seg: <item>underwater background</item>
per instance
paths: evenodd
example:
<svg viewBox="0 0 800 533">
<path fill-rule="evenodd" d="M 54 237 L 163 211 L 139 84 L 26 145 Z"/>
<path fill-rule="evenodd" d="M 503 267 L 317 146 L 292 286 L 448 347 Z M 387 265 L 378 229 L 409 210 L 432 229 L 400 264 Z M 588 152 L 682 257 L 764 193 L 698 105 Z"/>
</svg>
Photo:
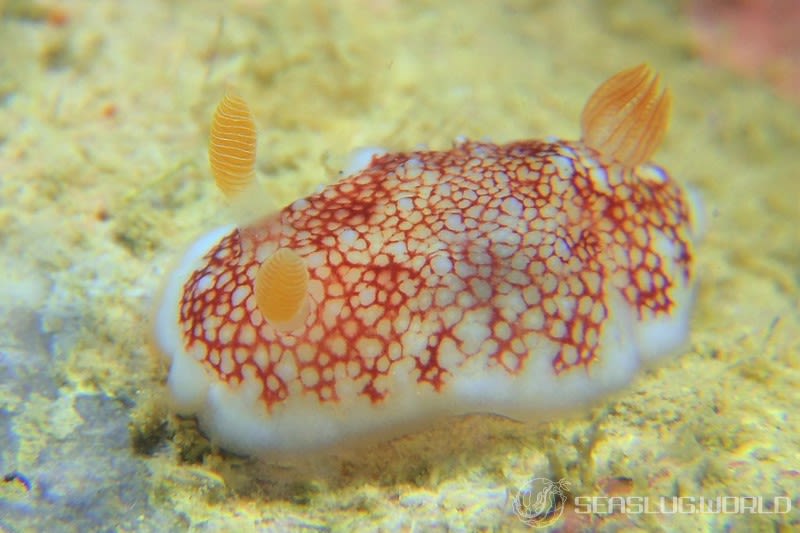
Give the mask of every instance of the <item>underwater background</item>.
<svg viewBox="0 0 800 533">
<path fill-rule="evenodd" d="M 0 531 L 529 531 L 513 504 L 531 478 L 565 479 L 570 496 L 705 497 L 761 497 L 762 513 L 581 513 L 568 503 L 546 531 L 797 531 L 800 527 L 800 42 L 800 4 L 787 0 L 649 2 L 632 0 L 584 1 L 213 1 L 0 1 L 0 476 Z M 193 422 L 170 415 L 165 402 L 166 364 L 151 345 L 149 324 L 154 296 L 179 253 L 196 235 L 231 221 L 208 170 L 206 150 L 209 120 L 226 87 L 233 86 L 250 102 L 259 130 L 259 174 L 267 181 L 274 205 L 284 205 L 333 180 L 354 149 L 372 144 L 405 151 L 422 144 L 445 150 L 457 136 L 503 142 L 528 138 L 578 138 L 580 110 L 593 89 L 612 73 L 646 61 L 659 71 L 674 95 L 672 126 L 656 158 L 679 182 L 702 191 L 709 230 L 697 251 L 699 288 L 688 349 L 582 415 L 533 427 L 487 416 L 462 417 L 441 427 L 368 447 L 368 453 L 316 460 L 303 467 L 238 457 L 212 447 Z"/>
</svg>

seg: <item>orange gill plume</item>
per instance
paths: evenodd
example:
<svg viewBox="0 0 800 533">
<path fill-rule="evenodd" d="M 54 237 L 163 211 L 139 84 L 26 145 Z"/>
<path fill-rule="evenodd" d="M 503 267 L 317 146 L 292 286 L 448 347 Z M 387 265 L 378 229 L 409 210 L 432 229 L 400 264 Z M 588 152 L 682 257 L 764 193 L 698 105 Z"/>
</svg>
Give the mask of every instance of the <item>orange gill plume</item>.
<svg viewBox="0 0 800 533">
<path fill-rule="evenodd" d="M 255 179 L 256 139 L 257 139 L 254 119 L 247 104 L 241 97 L 229 91 L 218 105 L 211 124 L 209 147 L 209 162 L 217 185 L 226 196 L 230 197 L 246 189 Z"/>
<path fill-rule="evenodd" d="M 668 126 L 671 103 L 671 95 L 668 89 L 661 89 L 660 76 L 654 73 L 648 65 L 642 64 L 614 75 L 596 89 L 584 107 L 581 117 L 582 140 L 585 145 L 597 151 L 606 159 L 618 162 L 628 167 L 634 167 L 649 160 L 662 141 Z"/>
</svg>

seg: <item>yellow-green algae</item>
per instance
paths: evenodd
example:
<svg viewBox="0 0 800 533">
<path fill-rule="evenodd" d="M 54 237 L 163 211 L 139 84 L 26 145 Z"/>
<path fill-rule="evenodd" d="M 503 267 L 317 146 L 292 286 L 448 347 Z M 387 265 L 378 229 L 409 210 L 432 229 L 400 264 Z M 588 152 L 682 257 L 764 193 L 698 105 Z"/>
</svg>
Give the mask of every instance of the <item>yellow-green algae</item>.
<svg viewBox="0 0 800 533">
<path fill-rule="evenodd" d="M 32 475 L 30 493 L 18 483 L 0 483 L 1 527 L 19 531 L 58 521 L 64 529 L 172 529 L 185 527 L 232 530 L 483 530 L 524 528 L 511 511 L 512 495 L 532 476 L 566 477 L 573 495 L 599 495 L 609 479 L 630 478 L 632 494 L 643 496 L 789 495 L 796 508 L 787 515 L 692 515 L 595 517 L 578 523 L 600 529 L 690 531 L 733 524 L 737 531 L 787 531 L 798 524 L 800 409 L 800 279 L 798 147 L 800 110 L 774 97 L 769 88 L 702 64 L 695 56 L 676 7 L 628 0 L 601 2 L 505 1 L 404 2 L 388 0 L 324 2 L 188 1 L 90 2 L 17 2 L 0 0 L 0 205 L 2 358 L 9 364 L 0 385 L 0 468 Z M 342 458 L 317 459 L 308 469 L 254 461 L 217 451 L 197 431 L 193 422 L 172 418 L 163 407 L 165 367 L 148 343 L 150 302 L 173 258 L 195 235 L 230 219 L 207 171 L 205 151 L 208 119 L 227 84 L 234 84 L 252 107 L 260 130 L 258 170 L 280 206 L 332 180 L 351 149 L 370 144 L 408 150 L 421 143 L 445 149 L 456 135 L 504 141 L 543 136 L 577 137 L 580 108 L 594 87 L 614 71 L 649 61 L 675 91 L 672 129 L 657 157 L 678 179 L 704 192 L 710 232 L 697 254 L 701 282 L 689 349 L 582 418 L 531 427 L 488 417 L 468 417 Z M 61 491 L 66 479 L 77 492 L 94 482 L 99 492 L 124 478 L 131 497 L 98 498 L 87 516 Z M 124 474 L 37 474 L 44 468 L 82 456 L 88 473 L 95 468 L 125 468 Z M 65 26 L 48 24 L 48 10 L 59 6 L 69 16 Z"/>
</svg>

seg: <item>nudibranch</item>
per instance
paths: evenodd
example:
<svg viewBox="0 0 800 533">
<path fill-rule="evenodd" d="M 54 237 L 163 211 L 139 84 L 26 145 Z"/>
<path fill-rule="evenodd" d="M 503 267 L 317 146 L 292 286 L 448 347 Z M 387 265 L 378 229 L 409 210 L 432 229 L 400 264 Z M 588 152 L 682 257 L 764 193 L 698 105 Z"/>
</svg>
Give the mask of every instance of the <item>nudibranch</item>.
<svg viewBox="0 0 800 533">
<path fill-rule="evenodd" d="M 365 167 L 280 210 L 208 233 L 191 246 L 167 280 L 156 309 L 154 338 L 171 363 L 167 384 L 177 413 L 196 416 L 211 439 L 229 450 L 256 455 L 310 450 L 375 435 L 387 435 L 450 415 L 489 412 L 521 420 L 542 420 L 577 409 L 627 385 L 643 366 L 680 349 L 686 343 L 694 290 L 694 247 L 698 238 L 699 201 L 649 160 L 666 133 L 671 96 L 648 66 L 643 65 L 615 74 L 595 91 L 582 112 L 580 141 L 528 140 L 501 145 L 459 140 L 450 150 L 371 154 Z M 228 94 L 218 108 L 212 125 L 209 158 L 218 186 L 234 204 L 264 197 L 255 181 L 255 125 L 247 104 L 238 96 Z"/>
</svg>

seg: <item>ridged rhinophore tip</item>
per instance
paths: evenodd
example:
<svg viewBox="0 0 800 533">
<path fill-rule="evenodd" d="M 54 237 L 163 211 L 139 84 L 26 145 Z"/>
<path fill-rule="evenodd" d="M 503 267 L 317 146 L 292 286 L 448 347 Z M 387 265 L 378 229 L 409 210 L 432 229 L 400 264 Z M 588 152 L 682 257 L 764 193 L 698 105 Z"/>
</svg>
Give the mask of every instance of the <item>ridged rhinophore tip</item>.
<svg viewBox="0 0 800 533">
<path fill-rule="evenodd" d="M 217 185 L 228 197 L 242 191 L 255 181 L 256 142 L 257 138 L 254 120 L 246 102 L 236 94 L 228 93 L 218 105 L 211 124 L 209 147 L 209 162 Z"/>
<path fill-rule="evenodd" d="M 661 88 L 660 78 L 646 63 L 638 66 L 618 73 L 599 86 L 587 102 L 581 115 L 582 140 L 585 145 L 599 152 L 606 158 L 623 164 L 628 167 L 634 167 L 649 160 L 662 141 L 668 126 L 671 103 L 670 90 Z"/>
<path fill-rule="evenodd" d="M 306 303 L 308 288 L 308 270 L 302 258 L 289 248 L 280 248 L 260 265 L 255 282 L 255 295 L 258 308 L 266 320 L 276 328 L 286 332 L 301 326 L 308 311 Z"/>
</svg>

